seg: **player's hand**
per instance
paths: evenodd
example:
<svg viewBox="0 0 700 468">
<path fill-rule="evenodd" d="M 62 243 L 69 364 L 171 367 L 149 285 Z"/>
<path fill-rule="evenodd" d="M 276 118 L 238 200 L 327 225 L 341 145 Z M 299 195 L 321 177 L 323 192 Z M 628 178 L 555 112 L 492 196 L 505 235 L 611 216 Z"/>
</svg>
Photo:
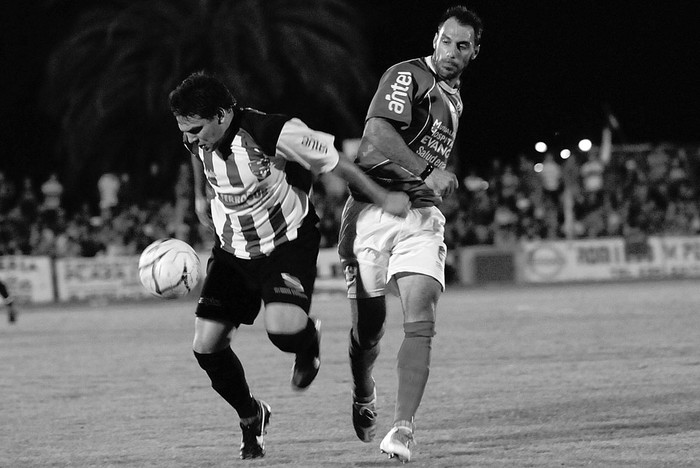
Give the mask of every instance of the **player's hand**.
<svg viewBox="0 0 700 468">
<path fill-rule="evenodd" d="M 428 176 L 425 180 L 425 184 L 437 194 L 443 198 L 449 197 L 456 189 L 458 185 L 458 181 L 456 175 L 448 171 L 440 169 L 436 167 Z"/>
<path fill-rule="evenodd" d="M 388 192 L 382 204 L 382 210 L 388 213 L 402 218 L 406 217 L 410 208 L 410 201 L 408 195 L 403 192 Z"/>
<path fill-rule="evenodd" d="M 209 200 L 205 197 L 195 197 L 195 212 L 197 216 L 200 223 L 208 228 L 214 232 L 214 227 L 213 220 L 211 212 L 211 208 Z"/>
</svg>

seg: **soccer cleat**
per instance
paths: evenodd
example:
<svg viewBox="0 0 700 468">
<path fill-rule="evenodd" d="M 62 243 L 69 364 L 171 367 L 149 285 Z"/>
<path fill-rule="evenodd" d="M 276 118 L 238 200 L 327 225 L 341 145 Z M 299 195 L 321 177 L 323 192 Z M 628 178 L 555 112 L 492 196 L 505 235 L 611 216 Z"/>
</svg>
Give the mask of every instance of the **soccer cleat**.
<svg viewBox="0 0 700 468">
<path fill-rule="evenodd" d="M 360 440 L 367 443 L 372 441 L 376 434 L 377 419 L 376 404 L 376 388 L 370 400 L 368 401 L 360 401 L 353 392 L 352 418 L 353 426 L 357 436 Z"/>
<path fill-rule="evenodd" d="M 387 454 L 391 458 L 397 457 L 402 463 L 410 462 L 411 456 L 410 446 L 414 444 L 413 431 L 410 427 L 402 426 L 395 426 L 389 431 L 380 444 L 380 448 L 381 452 Z"/>
<path fill-rule="evenodd" d="M 311 347 L 310 354 L 303 353 L 297 354 L 295 360 L 292 371 L 291 385 L 293 389 L 298 391 L 305 390 L 313 381 L 316 377 L 319 371 L 321 362 L 320 357 L 321 321 L 313 318 L 316 330 L 316 337 L 317 343 Z"/>
<path fill-rule="evenodd" d="M 263 457 L 265 453 L 264 436 L 267 432 L 267 426 L 269 425 L 271 410 L 270 406 L 262 400 L 254 400 L 259 407 L 256 420 L 248 425 L 240 424 L 242 432 L 242 440 L 240 448 L 240 459 L 250 459 Z"/>
</svg>

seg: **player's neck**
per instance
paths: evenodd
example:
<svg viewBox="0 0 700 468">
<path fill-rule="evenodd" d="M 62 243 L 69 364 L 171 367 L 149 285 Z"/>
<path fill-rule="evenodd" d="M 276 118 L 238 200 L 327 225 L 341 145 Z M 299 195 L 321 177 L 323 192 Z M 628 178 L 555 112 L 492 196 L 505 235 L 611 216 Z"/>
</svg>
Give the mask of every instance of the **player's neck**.
<svg viewBox="0 0 700 468">
<path fill-rule="evenodd" d="M 458 89 L 460 85 L 460 81 L 461 75 L 449 80 L 441 76 L 438 72 L 434 62 L 433 55 L 428 56 L 426 60 L 430 68 L 433 73 L 438 79 L 438 81 L 446 85 L 454 90 Z"/>
</svg>

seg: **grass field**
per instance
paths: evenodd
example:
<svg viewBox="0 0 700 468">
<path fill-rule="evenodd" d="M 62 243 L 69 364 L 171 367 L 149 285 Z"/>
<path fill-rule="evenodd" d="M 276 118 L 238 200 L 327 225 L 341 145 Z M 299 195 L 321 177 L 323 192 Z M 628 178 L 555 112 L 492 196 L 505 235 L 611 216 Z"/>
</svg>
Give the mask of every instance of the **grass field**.
<svg viewBox="0 0 700 468">
<path fill-rule="evenodd" d="M 649 283 L 451 289 L 441 299 L 430 380 L 417 420 L 413 467 L 555 467 L 600 466 L 659 467 L 700 466 L 700 289 L 695 281 Z M 273 406 L 265 459 L 238 461 L 239 431 L 237 417 L 213 391 L 191 353 L 193 298 L 172 302 L 158 301 L 115 305 L 24 308 L 15 326 L 0 320 L 0 467 L 33 467 L 378 467 L 401 465 L 378 453 L 379 440 L 367 445 L 356 439 L 350 422 L 350 386 L 347 360 L 348 304 L 342 295 L 317 296 L 312 312 L 323 320 L 322 368 L 317 381 L 304 393 L 292 392 L 288 383 L 292 358 L 279 352 L 267 339 L 261 322 L 239 331 L 234 346 L 246 368 L 253 392 Z M 388 329 L 375 375 L 378 383 L 380 439 L 391 424 L 395 386 L 395 357 L 401 339 L 399 302 L 392 298 Z"/>
</svg>

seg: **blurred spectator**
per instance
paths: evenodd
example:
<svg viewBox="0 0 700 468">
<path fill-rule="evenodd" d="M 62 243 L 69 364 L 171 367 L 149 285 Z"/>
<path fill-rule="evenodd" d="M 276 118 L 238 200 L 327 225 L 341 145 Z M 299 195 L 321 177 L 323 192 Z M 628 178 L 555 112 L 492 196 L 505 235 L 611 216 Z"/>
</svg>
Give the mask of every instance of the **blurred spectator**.
<svg viewBox="0 0 700 468">
<path fill-rule="evenodd" d="M 11 179 L 6 177 L 4 172 L 0 171 L 0 215 L 7 214 L 14 205 L 16 193 L 15 184 Z"/>
<path fill-rule="evenodd" d="M 587 159 L 580 167 L 580 173 L 583 189 L 586 194 L 599 194 L 603 187 L 603 182 L 604 166 L 595 152 L 588 152 Z"/>
<path fill-rule="evenodd" d="M 119 205 L 119 201 L 118 196 L 120 188 L 120 179 L 116 174 L 109 172 L 102 174 L 98 180 L 99 202 L 100 214 L 103 220 L 111 219 L 113 213 Z"/>
<path fill-rule="evenodd" d="M 546 200 L 557 205 L 559 202 L 559 197 L 562 186 L 562 170 L 559 164 L 555 160 L 553 154 L 548 152 L 545 155 L 542 165 L 542 169 L 540 173 L 541 181 L 544 195 Z"/>
<path fill-rule="evenodd" d="M 500 193 L 499 202 L 515 204 L 515 194 L 519 187 L 519 177 L 515 172 L 511 164 L 506 164 L 502 173 L 499 179 L 500 183 Z"/>
<path fill-rule="evenodd" d="M 534 165 L 530 159 L 529 160 L 525 154 L 520 154 L 517 156 L 518 166 L 518 172 L 520 180 L 519 187 L 525 192 L 533 195 L 541 190 L 541 184 L 539 175 L 534 170 Z"/>
<path fill-rule="evenodd" d="M 64 189 L 56 173 L 51 173 L 49 177 L 41 186 L 41 190 L 43 197 L 43 202 L 41 207 L 43 211 L 49 211 L 56 212 L 60 210 L 61 206 L 61 199 Z"/>
<path fill-rule="evenodd" d="M 668 170 L 670 157 L 663 145 L 658 145 L 647 155 L 648 175 L 648 180 L 652 183 L 656 183 L 665 180 Z"/>
<path fill-rule="evenodd" d="M 19 211 L 22 217 L 31 223 L 33 223 L 37 218 L 39 210 L 39 204 L 31 178 L 24 177 L 18 204 Z"/>
<path fill-rule="evenodd" d="M 132 180 L 130 174 L 125 172 L 121 174 L 117 198 L 119 205 L 119 211 L 128 210 L 131 205 L 137 202 L 137 197 L 135 188 Z"/>
<path fill-rule="evenodd" d="M 463 180 L 464 187 L 470 192 L 475 192 L 488 189 L 489 184 L 484 179 L 477 175 L 474 169 L 470 169 L 468 174 Z"/>
</svg>

